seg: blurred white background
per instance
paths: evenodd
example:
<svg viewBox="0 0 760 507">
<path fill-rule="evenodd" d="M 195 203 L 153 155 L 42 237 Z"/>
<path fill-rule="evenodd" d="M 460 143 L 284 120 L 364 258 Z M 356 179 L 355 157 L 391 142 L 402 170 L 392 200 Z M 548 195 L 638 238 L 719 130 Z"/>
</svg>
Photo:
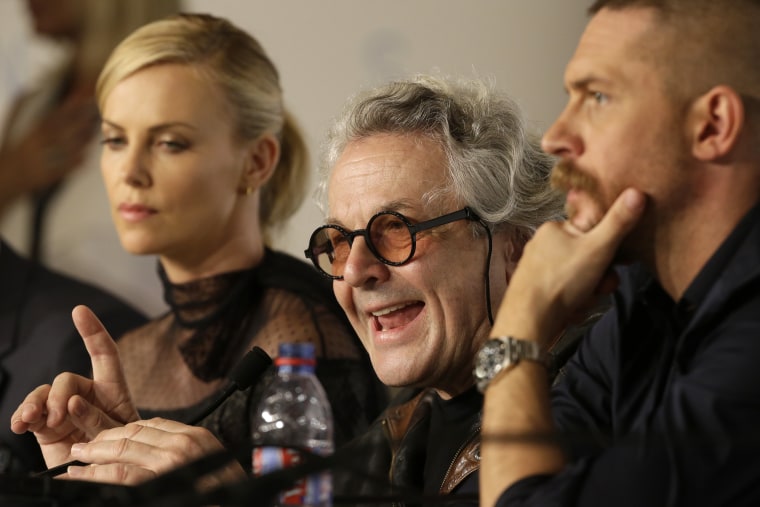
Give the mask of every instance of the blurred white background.
<svg viewBox="0 0 760 507">
<path fill-rule="evenodd" d="M 206 12 L 226 17 L 255 36 L 268 52 L 280 71 L 287 104 L 304 129 L 312 153 L 312 164 L 316 164 L 323 135 L 332 117 L 338 113 L 347 97 L 359 90 L 395 78 L 430 72 L 488 78 L 516 99 L 535 128 L 544 130 L 561 110 L 566 99 L 561 85 L 563 71 L 586 21 L 585 10 L 591 0 L 281 0 L 269 2 L 246 0 L 184 0 L 184 10 Z M 0 122 L 13 95 L 27 83 L 36 79 L 59 55 L 50 44 L 35 37 L 30 27 L 23 0 L 0 0 Z M 321 214 L 309 198 L 275 245 L 301 258 L 310 231 L 321 223 Z"/>
</svg>

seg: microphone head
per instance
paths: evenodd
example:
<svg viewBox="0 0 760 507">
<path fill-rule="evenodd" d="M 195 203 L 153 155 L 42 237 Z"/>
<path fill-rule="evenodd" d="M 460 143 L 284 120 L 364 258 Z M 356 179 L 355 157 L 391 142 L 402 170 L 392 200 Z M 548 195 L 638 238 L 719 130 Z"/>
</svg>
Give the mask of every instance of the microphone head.
<svg viewBox="0 0 760 507">
<path fill-rule="evenodd" d="M 254 347 L 235 365 L 228 376 L 230 382 L 226 388 L 216 400 L 187 421 L 186 424 L 191 425 L 196 425 L 220 406 L 229 397 L 238 390 L 244 390 L 259 381 L 268 367 L 272 364 L 272 360 L 265 351 L 258 347 Z"/>
<path fill-rule="evenodd" d="M 235 384 L 239 390 L 243 390 L 256 383 L 261 376 L 272 363 L 272 359 L 264 350 L 257 346 L 255 346 L 237 363 L 228 376 L 229 380 Z"/>
</svg>

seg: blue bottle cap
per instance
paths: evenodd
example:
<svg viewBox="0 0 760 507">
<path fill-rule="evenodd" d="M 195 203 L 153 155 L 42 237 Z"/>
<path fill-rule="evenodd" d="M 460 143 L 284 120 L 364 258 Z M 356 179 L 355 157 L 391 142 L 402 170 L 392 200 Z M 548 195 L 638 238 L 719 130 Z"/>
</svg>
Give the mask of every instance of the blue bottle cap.
<svg viewBox="0 0 760 507">
<path fill-rule="evenodd" d="M 295 358 L 314 359 L 315 355 L 315 348 L 313 343 L 282 343 L 279 346 L 278 356 L 284 358 L 286 357 Z"/>
</svg>

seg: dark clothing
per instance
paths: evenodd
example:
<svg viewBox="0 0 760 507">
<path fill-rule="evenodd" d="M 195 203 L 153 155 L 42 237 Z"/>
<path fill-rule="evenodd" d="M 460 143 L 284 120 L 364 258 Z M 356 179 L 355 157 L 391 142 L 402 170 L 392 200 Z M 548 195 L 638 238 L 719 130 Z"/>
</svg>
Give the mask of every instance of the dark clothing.
<svg viewBox="0 0 760 507">
<path fill-rule="evenodd" d="M 431 495 L 452 491 L 458 484 L 460 478 L 455 478 L 456 459 L 464 447 L 480 430 L 480 411 L 483 401 L 482 396 L 475 387 L 449 400 L 444 400 L 435 395 L 431 396 L 429 431 L 424 472 L 424 494 Z M 476 487 L 472 491 L 477 493 L 477 469 L 473 468 L 473 475 L 464 479 Z M 452 434 L 459 438 L 451 438 Z"/>
<path fill-rule="evenodd" d="M 474 386 L 467 391 L 449 400 L 442 400 L 433 389 L 404 389 L 396 397 L 389 408 L 373 424 L 367 432 L 338 451 L 338 461 L 342 465 L 333 469 L 334 492 L 341 505 L 353 503 L 368 505 L 367 500 L 376 499 L 375 506 L 390 495 L 396 499 L 395 503 L 415 504 L 425 498 L 447 495 L 459 497 L 447 499 L 446 506 L 478 506 L 480 454 L 480 437 L 483 397 Z M 550 378 L 559 373 L 570 350 L 574 350 L 582 333 L 597 316 L 593 314 L 584 324 L 567 330 L 550 353 Z"/>
<path fill-rule="evenodd" d="M 760 278 L 760 207 L 751 211 L 698 274 L 680 301 L 674 302 L 640 266 L 621 270 L 622 284 L 615 295 L 614 306 L 591 331 L 565 369 L 564 381 L 554 388 L 552 403 L 556 422 L 566 442 L 571 464 L 561 473 L 552 477 L 529 477 L 513 485 L 501 497 L 497 505 L 513 507 L 527 505 L 637 506 L 668 505 L 760 505 L 760 482 L 756 479 L 760 455 Z"/>
<path fill-rule="evenodd" d="M 333 470 L 335 496 L 363 498 L 395 495 L 411 499 L 426 495 L 453 494 L 470 496 L 460 502 L 455 501 L 445 505 L 477 505 L 479 457 L 479 438 L 482 403 L 482 397 L 474 388 L 450 400 L 442 401 L 433 390 L 403 390 L 392 404 L 364 435 L 338 451 L 345 459 L 344 465 Z"/>
<path fill-rule="evenodd" d="M 11 415 L 29 392 L 40 385 L 52 382 L 57 374 L 67 371 L 89 376 L 92 365 L 82 340 L 72 323 L 71 312 L 76 305 L 83 304 L 91 308 L 110 332 L 117 336 L 145 322 L 145 318 L 138 312 L 116 298 L 95 287 L 61 275 L 19 257 L 6 243 L 0 242 L 0 472 L 25 472 L 42 470 L 46 466 L 33 434 L 15 435 L 10 429 Z"/>
<path fill-rule="evenodd" d="M 157 350 L 164 350 L 177 361 L 177 367 L 188 368 L 194 377 L 204 382 L 214 382 L 224 378 L 244 354 L 254 346 L 276 351 L 278 343 L 297 342 L 313 342 L 318 352 L 316 374 L 325 389 L 333 412 L 335 445 L 341 445 L 365 431 L 387 404 L 386 390 L 376 377 L 368 356 L 334 296 L 330 281 L 304 262 L 283 253 L 267 250 L 261 263 L 251 269 L 222 274 L 182 284 L 173 284 L 164 277 L 164 291 L 172 312 L 123 337 L 119 344 L 126 353 L 132 350 L 143 351 L 145 343 Z M 264 391 L 277 371 L 273 365 L 256 385 L 236 393 L 200 423 L 219 438 L 226 448 L 240 452 L 239 461 L 250 472 L 252 443 L 250 422 Z M 212 393 L 187 406 L 174 409 L 139 409 L 143 417 L 157 416 L 186 421 L 216 400 L 224 387 L 223 383 Z M 144 369 L 130 378 L 148 378 L 155 388 L 164 391 L 164 399 L 171 403 L 176 394 L 174 385 L 162 385 L 150 362 L 162 360 L 159 356 L 142 360 L 136 359 L 124 365 L 133 369 Z"/>
</svg>

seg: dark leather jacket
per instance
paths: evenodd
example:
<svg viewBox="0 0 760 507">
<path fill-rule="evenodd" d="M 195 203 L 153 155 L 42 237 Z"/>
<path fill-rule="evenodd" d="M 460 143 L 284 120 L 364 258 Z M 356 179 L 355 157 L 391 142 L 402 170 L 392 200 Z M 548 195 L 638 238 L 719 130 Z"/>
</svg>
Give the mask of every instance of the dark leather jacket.
<svg viewBox="0 0 760 507">
<path fill-rule="evenodd" d="M 440 485 L 424 485 L 424 475 L 432 401 L 435 395 L 433 390 L 408 390 L 401 392 L 390 406 L 373 424 L 367 432 L 347 445 L 339 451 L 345 458 L 342 465 L 333 471 L 335 504 L 358 503 L 362 500 L 387 498 L 387 504 L 413 503 L 425 491 L 436 491 L 440 494 L 463 493 L 473 493 L 471 501 L 465 501 L 463 505 L 477 505 L 478 471 L 480 464 L 480 450 L 481 406 L 473 407 L 470 429 L 466 434 L 453 434 L 449 437 L 459 441 L 458 452 L 451 458 Z"/>
</svg>

